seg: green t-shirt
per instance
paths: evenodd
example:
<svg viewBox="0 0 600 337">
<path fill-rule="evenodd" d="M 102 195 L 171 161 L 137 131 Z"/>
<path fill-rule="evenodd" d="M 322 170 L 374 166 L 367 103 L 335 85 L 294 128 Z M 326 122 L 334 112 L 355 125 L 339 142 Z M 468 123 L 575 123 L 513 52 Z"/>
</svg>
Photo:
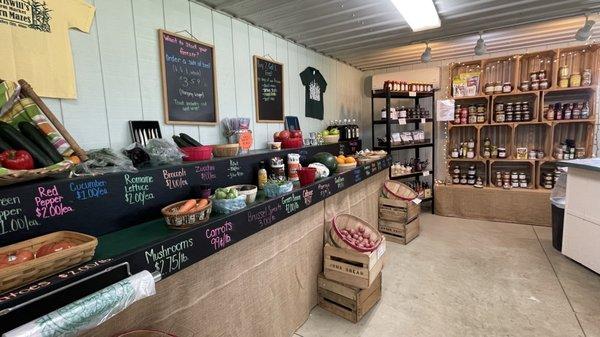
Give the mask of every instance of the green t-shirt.
<svg viewBox="0 0 600 337">
<path fill-rule="evenodd" d="M 323 94 L 326 89 L 327 83 L 321 73 L 316 69 L 308 66 L 300 75 L 302 83 L 305 87 L 305 116 L 308 117 L 323 120 L 324 111 L 323 98 Z"/>
</svg>

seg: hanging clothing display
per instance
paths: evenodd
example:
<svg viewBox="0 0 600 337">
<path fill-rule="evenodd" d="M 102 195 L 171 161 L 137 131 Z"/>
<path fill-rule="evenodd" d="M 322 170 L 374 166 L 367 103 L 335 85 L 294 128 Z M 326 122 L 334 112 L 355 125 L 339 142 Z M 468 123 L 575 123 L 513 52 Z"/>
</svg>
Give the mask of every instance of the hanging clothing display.
<svg viewBox="0 0 600 337">
<path fill-rule="evenodd" d="M 312 67 L 307 67 L 300 75 L 302 83 L 305 87 L 305 116 L 308 117 L 323 120 L 324 113 L 323 94 L 326 90 L 327 83 L 321 73 L 316 69 Z"/>
<path fill-rule="evenodd" d="M 82 0 L 12 0 L 10 1 L 0 1 L 0 60 L 0 78 L 13 81 L 24 79 L 28 81 L 40 96 L 58 98 L 76 98 L 76 89 L 75 76 L 68 29 L 73 28 L 88 33 L 92 24 L 95 8 L 91 5 Z"/>
</svg>

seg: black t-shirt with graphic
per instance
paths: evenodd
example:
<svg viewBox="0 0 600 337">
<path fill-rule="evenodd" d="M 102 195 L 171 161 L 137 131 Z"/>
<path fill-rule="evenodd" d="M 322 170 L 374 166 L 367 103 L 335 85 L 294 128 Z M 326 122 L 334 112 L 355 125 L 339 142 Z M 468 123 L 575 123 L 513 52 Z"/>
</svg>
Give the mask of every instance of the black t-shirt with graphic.
<svg viewBox="0 0 600 337">
<path fill-rule="evenodd" d="M 318 119 L 323 120 L 324 111 L 323 98 L 323 94 L 326 90 L 327 83 L 321 73 L 316 69 L 312 67 L 307 67 L 300 75 L 302 83 L 305 87 L 305 116 Z"/>
</svg>

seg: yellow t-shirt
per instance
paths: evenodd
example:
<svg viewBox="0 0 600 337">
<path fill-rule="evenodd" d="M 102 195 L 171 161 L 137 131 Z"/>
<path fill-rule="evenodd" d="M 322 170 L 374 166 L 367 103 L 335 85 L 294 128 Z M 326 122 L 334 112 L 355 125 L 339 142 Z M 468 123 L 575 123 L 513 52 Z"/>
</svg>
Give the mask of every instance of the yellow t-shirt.
<svg viewBox="0 0 600 337">
<path fill-rule="evenodd" d="M 68 32 L 69 28 L 76 28 L 88 34 L 93 19 L 95 8 L 82 0 L 0 0 L 0 78 L 15 81 L 22 78 L 29 82 L 38 95 L 45 97 L 64 98 L 76 98 L 76 88 L 72 54 Z"/>
</svg>

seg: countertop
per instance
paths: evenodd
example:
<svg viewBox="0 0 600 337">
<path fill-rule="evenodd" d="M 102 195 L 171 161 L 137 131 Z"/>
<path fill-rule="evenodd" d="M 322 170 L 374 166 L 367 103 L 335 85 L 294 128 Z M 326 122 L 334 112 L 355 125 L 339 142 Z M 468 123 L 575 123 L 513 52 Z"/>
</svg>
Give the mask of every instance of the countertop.
<svg viewBox="0 0 600 337">
<path fill-rule="evenodd" d="M 590 158 L 586 159 L 578 159 L 558 162 L 559 167 L 560 166 L 571 167 L 588 170 L 600 172 L 600 158 Z"/>
</svg>

